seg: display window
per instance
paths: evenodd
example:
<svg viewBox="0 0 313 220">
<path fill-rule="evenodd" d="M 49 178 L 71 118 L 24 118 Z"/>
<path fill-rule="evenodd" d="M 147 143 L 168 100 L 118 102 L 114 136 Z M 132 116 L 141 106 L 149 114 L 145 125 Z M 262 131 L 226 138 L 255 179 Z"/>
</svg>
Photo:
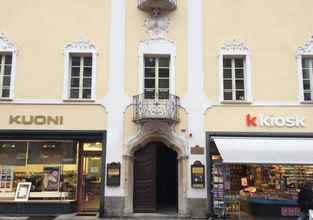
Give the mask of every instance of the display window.
<svg viewBox="0 0 313 220">
<path fill-rule="evenodd" d="M 29 200 L 47 200 L 51 201 L 56 200 L 76 200 L 78 161 L 77 157 L 78 147 L 76 143 L 72 141 L 0 141 L 0 201 L 13 201 L 18 184 L 22 182 L 31 182 Z"/>
<path fill-rule="evenodd" d="M 236 217 L 244 219 L 241 215 L 262 215 L 288 217 L 295 217 L 301 214 L 297 201 L 300 189 L 305 182 L 313 182 L 313 166 L 309 165 L 291 165 L 269 164 L 260 164 L 256 165 L 244 164 L 224 164 L 220 155 L 211 155 L 212 167 L 211 166 L 212 182 L 212 203 L 214 215 L 218 217 Z"/>
</svg>

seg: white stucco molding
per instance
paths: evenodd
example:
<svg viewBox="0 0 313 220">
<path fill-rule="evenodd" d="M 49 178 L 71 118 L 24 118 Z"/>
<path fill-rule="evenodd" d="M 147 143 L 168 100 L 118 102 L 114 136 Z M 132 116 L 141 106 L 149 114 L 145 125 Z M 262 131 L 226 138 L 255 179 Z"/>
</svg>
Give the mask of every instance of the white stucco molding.
<svg viewBox="0 0 313 220">
<path fill-rule="evenodd" d="M 92 56 L 92 86 L 91 99 L 89 100 L 95 100 L 96 94 L 96 62 L 97 52 L 95 44 L 89 41 L 85 40 L 79 40 L 81 41 L 73 42 L 69 43 L 64 46 L 64 93 L 63 97 L 64 101 L 69 99 L 69 94 L 70 64 L 70 54 L 84 54 L 84 53 L 93 55 Z"/>
<path fill-rule="evenodd" d="M 245 101 L 247 102 L 251 102 L 253 101 L 252 97 L 251 84 L 251 54 L 249 49 L 244 42 L 234 39 L 233 41 L 227 42 L 220 48 L 219 55 L 219 82 L 220 84 L 219 89 L 220 87 L 219 96 L 219 101 L 222 102 L 224 101 L 223 96 L 223 57 L 226 56 L 244 56 L 245 58 L 245 66 L 246 64 L 245 73 Z"/>
<path fill-rule="evenodd" d="M 5 98 L 1 98 L 1 100 L 11 100 L 13 99 L 15 95 L 13 94 L 15 93 L 14 89 L 15 85 L 16 67 L 16 63 L 17 49 L 14 43 L 9 40 L 4 34 L 5 33 L 0 33 L 0 53 L 11 53 L 12 55 L 12 62 L 11 75 L 10 92 L 10 96 Z"/>
<path fill-rule="evenodd" d="M 297 55 L 312 55 L 313 53 L 313 35 L 312 35 L 309 40 L 305 43 L 303 47 L 299 47 L 296 52 Z"/>
<path fill-rule="evenodd" d="M 297 71 L 298 75 L 298 95 L 299 103 L 307 102 L 309 102 L 304 100 L 303 86 L 303 82 L 302 65 L 302 57 L 309 56 L 313 57 L 313 35 L 312 35 L 309 40 L 305 43 L 303 47 L 299 47 L 296 52 Z"/>
<path fill-rule="evenodd" d="M 175 69 L 176 51 L 176 46 L 175 42 L 164 38 L 159 38 L 161 39 L 151 39 L 145 40 L 140 42 L 139 47 L 138 53 L 139 59 L 139 94 L 143 93 L 144 89 L 144 55 L 161 55 L 159 56 L 165 55 L 170 56 L 170 93 L 175 95 L 175 81 L 176 73 Z"/>
</svg>

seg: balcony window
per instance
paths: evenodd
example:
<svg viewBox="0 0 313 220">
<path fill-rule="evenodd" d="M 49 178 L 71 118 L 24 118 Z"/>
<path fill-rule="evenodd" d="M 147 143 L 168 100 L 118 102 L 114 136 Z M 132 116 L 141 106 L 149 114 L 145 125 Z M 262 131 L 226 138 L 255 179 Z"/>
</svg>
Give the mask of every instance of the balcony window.
<svg viewBox="0 0 313 220">
<path fill-rule="evenodd" d="M 161 57 L 145 56 L 144 59 L 144 95 L 145 99 L 168 99 L 169 95 L 170 87 L 170 57 L 168 56 Z"/>
</svg>

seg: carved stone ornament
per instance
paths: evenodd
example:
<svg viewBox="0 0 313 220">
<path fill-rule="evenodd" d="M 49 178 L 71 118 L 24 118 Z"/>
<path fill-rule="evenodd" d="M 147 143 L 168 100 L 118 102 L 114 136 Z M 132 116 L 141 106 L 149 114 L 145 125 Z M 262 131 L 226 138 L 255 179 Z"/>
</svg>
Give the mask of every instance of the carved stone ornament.
<svg viewBox="0 0 313 220">
<path fill-rule="evenodd" d="M 170 22 L 169 18 L 167 16 L 163 15 L 161 15 L 159 10 L 155 8 L 152 14 L 152 15 L 145 19 L 144 24 L 145 27 L 150 36 L 150 38 L 155 39 L 165 38 L 167 33 L 168 33 L 168 29 Z"/>
<path fill-rule="evenodd" d="M 16 48 L 14 44 L 7 39 L 3 33 L 0 33 L 0 51 L 16 51 Z"/>
<path fill-rule="evenodd" d="M 230 42 L 226 42 L 222 48 L 221 49 L 221 53 L 224 54 L 247 54 L 249 51 L 248 47 L 242 42 L 235 39 Z"/>
<path fill-rule="evenodd" d="M 312 55 L 313 53 L 313 35 L 312 35 L 309 40 L 305 43 L 304 47 L 299 47 L 297 50 L 297 54 L 300 55 Z"/>
<path fill-rule="evenodd" d="M 73 42 L 68 44 L 64 47 L 66 51 L 95 51 L 96 49 L 95 45 L 89 41 L 81 40 L 77 42 Z"/>
</svg>

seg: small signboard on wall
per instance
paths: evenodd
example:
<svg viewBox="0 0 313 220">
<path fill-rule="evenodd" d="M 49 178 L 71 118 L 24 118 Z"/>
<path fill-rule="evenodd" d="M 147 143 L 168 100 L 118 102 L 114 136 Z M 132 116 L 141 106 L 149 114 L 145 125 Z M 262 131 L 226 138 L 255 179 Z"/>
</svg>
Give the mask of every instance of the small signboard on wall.
<svg viewBox="0 0 313 220">
<path fill-rule="evenodd" d="M 28 201 L 29 196 L 31 187 L 31 184 L 33 183 L 29 182 L 22 182 L 18 183 L 18 184 L 15 196 L 15 201 Z"/>
<path fill-rule="evenodd" d="M 204 188 L 205 186 L 205 173 L 204 175 L 205 170 L 204 165 L 199 161 L 195 161 L 191 167 L 191 180 L 192 188 Z"/>
<path fill-rule="evenodd" d="M 120 186 L 120 163 L 117 163 L 113 162 L 109 164 L 107 164 L 107 186 Z"/>
</svg>

